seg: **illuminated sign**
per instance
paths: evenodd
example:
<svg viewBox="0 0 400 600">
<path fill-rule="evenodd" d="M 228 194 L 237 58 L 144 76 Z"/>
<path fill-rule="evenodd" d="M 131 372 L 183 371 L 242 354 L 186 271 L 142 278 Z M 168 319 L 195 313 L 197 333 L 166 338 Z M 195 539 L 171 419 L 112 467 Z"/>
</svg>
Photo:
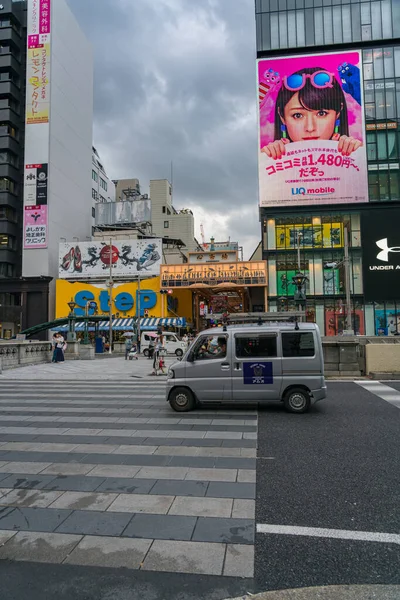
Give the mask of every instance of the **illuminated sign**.
<svg viewBox="0 0 400 600">
<path fill-rule="evenodd" d="M 241 262 L 206 265 L 191 264 L 169 265 L 161 265 L 161 286 L 165 288 L 169 287 L 173 288 L 180 287 L 194 287 L 199 284 L 209 285 L 211 287 L 221 286 L 226 283 L 249 286 L 265 286 L 267 283 L 267 265 L 265 261 L 257 262 Z"/>
</svg>

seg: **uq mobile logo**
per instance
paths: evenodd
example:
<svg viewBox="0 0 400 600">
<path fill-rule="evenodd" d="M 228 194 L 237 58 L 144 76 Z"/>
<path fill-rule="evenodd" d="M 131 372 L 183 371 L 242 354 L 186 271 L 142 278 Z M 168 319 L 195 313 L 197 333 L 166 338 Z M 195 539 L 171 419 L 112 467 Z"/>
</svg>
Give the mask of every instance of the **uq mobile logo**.
<svg viewBox="0 0 400 600">
<path fill-rule="evenodd" d="M 377 255 L 377 259 L 384 262 L 388 262 L 389 258 L 389 254 L 390 252 L 394 252 L 395 253 L 400 252 L 400 247 L 388 247 L 388 240 L 389 239 L 385 238 L 378 241 L 376 241 L 376 245 L 382 250 Z"/>
<path fill-rule="evenodd" d="M 331 195 L 335 193 L 335 188 L 328 187 L 312 188 L 296 187 L 298 188 L 291 188 L 291 191 L 292 195 L 316 195 L 320 196 L 325 195 Z"/>
</svg>

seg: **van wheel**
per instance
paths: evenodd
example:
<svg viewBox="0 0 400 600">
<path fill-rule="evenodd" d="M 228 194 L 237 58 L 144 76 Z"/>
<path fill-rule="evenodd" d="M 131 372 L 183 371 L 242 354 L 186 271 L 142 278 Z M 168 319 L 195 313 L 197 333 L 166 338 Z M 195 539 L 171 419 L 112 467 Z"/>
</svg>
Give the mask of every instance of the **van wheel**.
<svg viewBox="0 0 400 600">
<path fill-rule="evenodd" d="M 175 352 L 175 353 L 177 357 L 181 357 L 183 356 L 183 352 L 182 349 L 177 349 Z"/>
<path fill-rule="evenodd" d="M 169 397 L 169 401 L 171 408 L 177 412 L 187 412 L 195 408 L 195 400 L 193 395 L 191 391 L 187 388 L 182 387 L 178 387 L 173 389 Z"/>
<path fill-rule="evenodd" d="M 144 349 L 143 354 L 146 358 L 149 356 L 149 349 L 145 348 L 147 349 Z"/>
<path fill-rule="evenodd" d="M 311 401 L 310 395 L 308 391 L 302 388 L 292 388 L 287 391 L 284 397 L 284 405 L 286 410 L 293 413 L 303 413 L 308 411 L 310 407 Z"/>
</svg>

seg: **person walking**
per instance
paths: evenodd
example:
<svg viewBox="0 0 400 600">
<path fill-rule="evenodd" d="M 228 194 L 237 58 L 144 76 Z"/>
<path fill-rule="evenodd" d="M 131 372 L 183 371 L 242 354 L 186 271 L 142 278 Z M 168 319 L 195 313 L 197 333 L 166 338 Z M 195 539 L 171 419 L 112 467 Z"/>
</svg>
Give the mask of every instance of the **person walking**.
<svg viewBox="0 0 400 600">
<path fill-rule="evenodd" d="M 54 333 L 52 339 L 52 346 L 53 350 L 52 359 L 52 363 L 55 363 L 56 361 L 56 353 L 57 339 L 58 333 Z"/>
<path fill-rule="evenodd" d="M 132 341 L 131 337 L 126 337 L 125 342 L 125 360 L 128 360 L 129 352 L 131 351 L 132 347 Z"/>
</svg>

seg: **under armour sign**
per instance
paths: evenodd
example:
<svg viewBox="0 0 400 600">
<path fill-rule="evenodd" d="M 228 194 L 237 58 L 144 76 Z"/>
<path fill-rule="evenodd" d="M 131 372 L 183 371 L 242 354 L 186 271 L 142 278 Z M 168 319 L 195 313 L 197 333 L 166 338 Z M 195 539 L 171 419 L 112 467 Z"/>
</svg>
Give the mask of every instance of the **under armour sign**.
<svg viewBox="0 0 400 600">
<path fill-rule="evenodd" d="M 400 209 L 396 208 L 370 207 L 361 214 L 361 241 L 363 272 L 363 283 L 365 300 L 379 302 L 400 300 L 400 237 L 398 224 L 400 219 Z"/>
</svg>

